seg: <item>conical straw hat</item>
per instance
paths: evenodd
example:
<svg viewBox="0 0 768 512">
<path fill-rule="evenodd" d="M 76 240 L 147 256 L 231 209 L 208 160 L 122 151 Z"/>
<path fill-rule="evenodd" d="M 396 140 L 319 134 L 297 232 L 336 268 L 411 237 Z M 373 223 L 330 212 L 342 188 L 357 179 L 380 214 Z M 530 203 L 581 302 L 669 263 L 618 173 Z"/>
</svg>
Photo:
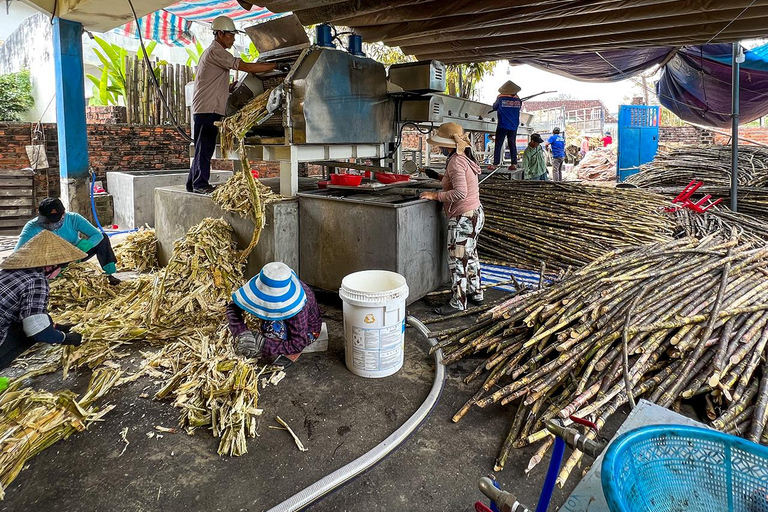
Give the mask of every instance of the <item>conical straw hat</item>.
<svg viewBox="0 0 768 512">
<path fill-rule="evenodd" d="M 511 81 L 508 81 L 502 85 L 497 91 L 501 94 L 510 94 L 510 95 L 519 93 L 522 89 L 520 87 Z"/>
<path fill-rule="evenodd" d="M 88 257 L 86 253 L 78 249 L 57 235 L 47 230 L 43 230 L 15 252 L 9 256 L 0 264 L 0 268 L 9 270 L 16 269 L 39 268 L 48 266 L 61 265 Z"/>
</svg>

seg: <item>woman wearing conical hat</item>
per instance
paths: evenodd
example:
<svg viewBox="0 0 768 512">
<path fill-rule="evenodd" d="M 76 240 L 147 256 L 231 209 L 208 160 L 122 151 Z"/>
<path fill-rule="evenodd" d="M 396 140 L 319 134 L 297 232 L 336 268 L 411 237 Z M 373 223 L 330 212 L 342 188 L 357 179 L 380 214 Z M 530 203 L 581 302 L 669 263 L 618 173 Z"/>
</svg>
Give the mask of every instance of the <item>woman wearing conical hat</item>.
<svg viewBox="0 0 768 512">
<path fill-rule="evenodd" d="M 47 312 L 49 293 L 48 280 L 55 278 L 66 264 L 85 258 L 86 254 L 50 231 L 43 231 L 36 235 L 27 243 L 0 263 L 0 368 L 6 367 L 18 356 L 37 342 L 79 346 L 82 339 L 80 334 L 68 331 L 71 326 L 55 326 Z"/>
<path fill-rule="evenodd" d="M 511 81 L 508 81 L 499 88 L 499 93 L 491 111 L 496 111 L 498 115 L 498 119 L 495 140 L 494 156 L 492 165 L 487 168 L 494 171 L 499 165 L 502 160 L 504 142 L 506 139 L 511 157 L 511 164 L 508 170 L 515 170 L 517 165 L 517 159 L 516 138 L 519 125 L 520 111 L 522 107 L 522 101 L 517 94 L 522 89 Z"/>
</svg>

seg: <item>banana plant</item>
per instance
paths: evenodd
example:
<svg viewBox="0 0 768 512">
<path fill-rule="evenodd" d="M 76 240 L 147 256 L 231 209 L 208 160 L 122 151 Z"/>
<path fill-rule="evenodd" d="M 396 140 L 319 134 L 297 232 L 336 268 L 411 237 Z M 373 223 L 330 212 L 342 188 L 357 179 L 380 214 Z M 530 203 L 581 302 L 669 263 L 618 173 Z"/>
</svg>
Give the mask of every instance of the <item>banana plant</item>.
<svg viewBox="0 0 768 512">
<path fill-rule="evenodd" d="M 203 47 L 199 41 L 195 41 L 195 43 L 192 48 L 185 48 L 188 55 L 186 66 L 197 66 L 199 62 L 201 56 L 204 51 Z"/>
<path fill-rule="evenodd" d="M 248 63 L 256 61 L 259 56 L 259 52 L 254 43 L 250 42 L 249 46 L 246 52 L 242 52 L 240 55 L 242 61 Z"/>
<path fill-rule="evenodd" d="M 93 49 L 102 65 L 101 70 L 101 76 L 97 77 L 91 74 L 85 75 L 93 84 L 93 95 L 90 101 L 91 105 L 117 105 L 120 98 L 125 96 L 126 86 L 126 71 L 125 64 L 128 51 L 118 45 L 110 43 L 95 35 L 94 39 L 99 47 Z M 156 40 L 146 44 L 146 53 L 149 58 L 157 45 Z M 137 54 L 140 60 L 144 58 L 144 51 L 140 47 Z M 160 79 L 160 68 L 154 67 L 155 76 Z"/>
</svg>

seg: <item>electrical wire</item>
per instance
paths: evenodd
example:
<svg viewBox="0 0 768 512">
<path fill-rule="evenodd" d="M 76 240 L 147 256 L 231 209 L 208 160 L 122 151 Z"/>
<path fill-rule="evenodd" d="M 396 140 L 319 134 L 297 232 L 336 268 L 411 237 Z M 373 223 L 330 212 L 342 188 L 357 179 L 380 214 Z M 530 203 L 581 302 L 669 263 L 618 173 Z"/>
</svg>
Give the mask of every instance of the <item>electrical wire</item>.
<svg viewBox="0 0 768 512">
<path fill-rule="evenodd" d="M 754 0 L 746 7 L 732 20 L 728 23 L 716 34 L 711 38 L 704 44 L 709 44 L 728 28 L 744 14 L 755 4 L 757 0 Z"/>
<path fill-rule="evenodd" d="M 136 25 L 136 30 L 142 51 L 144 60 L 148 68 L 150 76 L 155 87 L 157 94 L 160 98 L 172 123 L 181 136 L 186 140 L 191 143 L 193 140 L 180 125 L 169 107 L 167 99 L 163 91 L 155 74 L 155 71 L 148 56 L 142 35 L 141 34 L 141 29 L 137 15 L 133 5 L 132 0 L 127 0 L 132 12 Z"/>
</svg>

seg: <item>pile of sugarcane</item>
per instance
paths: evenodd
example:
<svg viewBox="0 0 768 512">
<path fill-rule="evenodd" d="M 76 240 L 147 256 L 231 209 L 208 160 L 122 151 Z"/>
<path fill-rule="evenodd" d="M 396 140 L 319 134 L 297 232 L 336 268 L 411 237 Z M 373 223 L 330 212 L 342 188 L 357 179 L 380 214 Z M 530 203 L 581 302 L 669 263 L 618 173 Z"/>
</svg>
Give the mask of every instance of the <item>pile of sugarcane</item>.
<svg viewBox="0 0 768 512">
<path fill-rule="evenodd" d="M 218 332 L 210 336 L 201 334 L 186 336 L 166 345 L 162 350 L 149 358 L 146 367 L 149 373 L 164 380 L 163 386 L 155 395 L 156 400 L 174 396 L 174 406 L 182 410 L 180 424 L 191 434 L 198 428 L 210 428 L 214 436 L 220 438 L 218 453 L 239 456 L 247 453 L 246 437 L 256 437 L 257 418 L 263 413 L 258 407 L 258 391 L 259 377 L 269 372 L 266 367 L 260 367 L 234 355 L 234 342 L 226 328 L 220 328 Z"/>
<path fill-rule="evenodd" d="M 728 236 L 734 228 L 741 232 L 743 240 L 749 240 L 756 244 L 765 243 L 768 239 L 768 225 L 759 219 L 747 214 L 734 212 L 725 207 L 718 206 L 703 213 L 695 212 L 687 208 L 678 209 L 674 212 L 680 236 L 691 236 L 702 237 L 715 233 L 719 233 L 723 236 Z"/>
<path fill-rule="evenodd" d="M 700 239 L 685 238 L 665 243 L 613 250 L 554 286 L 512 298 L 481 315 L 473 325 L 434 333 L 445 353 L 444 362 L 448 365 L 472 354 L 489 354 L 465 380 L 468 384 L 485 373 L 485 380 L 475 395 L 454 415 L 457 422 L 472 408 L 516 404 L 517 410 L 497 460 L 496 469 L 502 469 L 511 448 L 544 442 L 531 462 L 531 468 L 539 462 L 553 440 L 544 425 L 549 418 L 561 418 L 568 424 L 570 415 L 591 419 L 600 427 L 623 405 L 642 397 L 665 407 L 679 408 L 681 401 L 696 398 L 707 403 L 706 413 L 717 429 L 767 443 L 768 374 L 764 363 L 768 341 L 768 246 L 743 241 L 735 232 L 729 239 L 714 235 Z M 562 486 L 582 456 L 575 451 L 562 469 L 557 482 Z M 594 431 L 584 433 L 594 439 Z"/>
<path fill-rule="evenodd" d="M 747 214 L 758 219 L 763 222 L 768 221 L 768 188 L 748 187 L 738 187 L 738 202 L 737 209 L 739 213 Z M 696 201 L 708 194 L 712 196 L 711 200 L 722 199 L 723 201 L 718 205 L 722 208 L 730 208 L 730 187 L 701 186 L 691 200 Z M 681 187 L 665 187 L 653 189 L 653 190 L 670 198 L 677 196 L 684 189 Z"/>
<path fill-rule="evenodd" d="M 104 272 L 88 262 L 70 263 L 61 273 L 58 277 L 50 282 L 50 304 L 51 314 L 55 316 L 70 315 L 68 321 L 79 322 L 82 316 L 95 309 L 101 304 L 113 299 L 119 295 L 119 289 L 110 285 Z"/>
<path fill-rule="evenodd" d="M 108 406 L 100 410 L 92 404 L 118 384 L 122 371 L 105 367 L 95 371 L 85 394 L 78 400 L 76 394 L 69 390 L 62 390 L 53 393 L 20 386 L 26 377 L 17 379 L 4 391 L 0 393 L 0 499 L 4 498 L 4 491 L 26 465 L 28 461 L 39 453 L 62 439 L 66 439 L 75 432 L 84 430 L 92 423 L 101 419 L 114 406 Z"/>
<path fill-rule="evenodd" d="M 642 166 L 640 172 L 628 178 L 627 182 L 644 188 L 655 187 L 686 186 L 691 180 L 699 180 L 708 185 L 717 186 L 729 186 L 731 181 L 731 146 L 710 145 L 706 146 L 677 148 L 667 151 L 659 152 L 652 162 Z M 768 149 L 757 146 L 739 146 L 739 185 L 762 186 L 768 179 Z"/>
<path fill-rule="evenodd" d="M 514 181 L 489 185 L 481 187 L 481 200 L 485 213 L 486 223 L 479 237 L 479 251 L 481 259 L 503 263 L 520 268 L 539 269 L 543 260 L 549 269 L 565 269 L 569 266 L 582 266 L 595 259 L 608 250 L 670 240 L 675 228 L 674 220 L 664 213 L 662 209 L 670 203 L 661 196 L 643 191 L 551 182 Z"/>
<path fill-rule="evenodd" d="M 138 272 L 147 272 L 159 267 L 157 256 L 157 237 L 154 228 L 145 227 L 127 236 L 125 241 L 115 246 L 114 250 L 118 262 L 117 265 L 120 270 L 130 270 Z"/>
<path fill-rule="evenodd" d="M 120 346 L 134 340 L 161 342 L 200 331 L 209 334 L 216 330 L 224 317 L 224 310 L 232 291 L 243 284 L 242 264 L 238 260 L 230 226 L 224 220 L 207 218 L 192 228 L 183 238 L 176 242 L 169 264 L 160 272 L 142 275 L 137 279 L 124 282 L 117 287 L 109 287 L 97 268 L 81 267 L 75 275 L 65 273 L 55 282 L 61 292 L 51 296 L 52 315 L 56 321 L 76 324 L 74 329 L 85 337 L 81 347 L 68 347 L 60 352 L 65 373 L 71 368 L 86 365 L 92 367 L 107 359 L 122 357 L 125 353 L 119 351 Z M 69 289 L 77 289 L 84 301 L 73 301 L 66 297 Z M 87 283 L 98 283 L 98 287 L 89 290 Z M 89 292 L 95 294 L 96 299 L 86 299 Z M 111 295 L 103 297 L 101 293 L 106 288 Z"/>
</svg>

